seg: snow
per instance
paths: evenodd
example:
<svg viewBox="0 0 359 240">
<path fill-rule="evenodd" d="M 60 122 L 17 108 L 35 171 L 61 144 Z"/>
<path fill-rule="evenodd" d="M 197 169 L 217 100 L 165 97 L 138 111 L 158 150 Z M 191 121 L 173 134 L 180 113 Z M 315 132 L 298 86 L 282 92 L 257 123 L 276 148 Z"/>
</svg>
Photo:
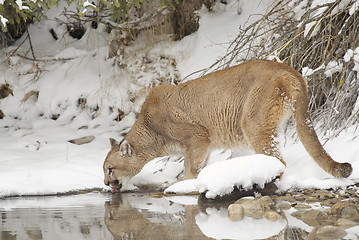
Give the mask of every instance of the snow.
<svg viewBox="0 0 359 240">
<path fill-rule="evenodd" d="M 354 51 L 352 49 L 348 49 L 348 50 L 344 56 L 343 58 L 345 62 L 349 62 L 350 60 L 354 55 Z"/>
<path fill-rule="evenodd" d="M 7 22 L 8 22 L 8 19 L 4 18 L 1 14 L 0 16 L 0 20 L 3 27 L 5 27 Z"/>
<path fill-rule="evenodd" d="M 22 0 L 16 0 L 15 2 L 18 6 L 20 11 L 21 10 L 29 10 L 29 7 L 28 6 L 24 6 Z"/>
<path fill-rule="evenodd" d="M 326 70 L 324 73 L 326 76 L 327 77 L 329 78 L 334 74 L 338 72 L 341 72 L 343 68 L 343 64 L 341 63 L 336 62 L 338 61 L 332 60 L 334 61 L 330 61 L 327 65 Z"/>
<path fill-rule="evenodd" d="M 109 136 L 120 140 L 132 125 L 148 90 L 152 85 L 162 83 L 160 79 L 169 78 L 173 81 L 177 72 L 169 64 L 175 57 L 178 73 L 182 78 L 193 72 L 207 67 L 226 52 L 226 47 L 238 32 L 238 25 L 243 27 L 258 19 L 272 1 L 254 0 L 242 5 L 217 3 L 213 12 L 208 12 L 204 9 L 200 10 L 200 28 L 197 32 L 175 43 L 166 40 L 147 50 L 146 43 L 140 40 L 133 46 L 128 48 L 125 59 L 127 68 L 121 69 L 115 65 L 116 59 L 107 59 L 107 47 L 108 35 L 104 34 L 104 26 L 100 24 L 98 29 L 93 29 L 88 26 L 85 34 L 81 40 L 73 39 L 68 35 L 66 27 L 54 18 L 32 24 L 29 29 L 35 56 L 38 61 L 27 60 L 20 56 L 32 57 L 28 40 L 20 46 L 26 36 L 19 39 L 14 46 L 1 50 L 1 65 L 0 84 L 8 83 L 13 89 L 13 95 L 0 100 L 0 108 L 6 116 L 0 122 L 0 197 L 15 195 L 41 195 L 104 187 L 102 165 L 110 146 L 108 142 Z M 301 144 L 290 138 L 286 140 L 281 149 L 287 164 L 282 180 L 278 184 L 281 191 L 293 187 L 313 187 L 317 188 L 344 187 L 354 183 L 359 179 L 359 162 L 358 135 L 356 127 L 351 127 L 326 143 L 325 148 L 334 159 L 341 162 L 350 162 L 355 169 L 349 179 L 335 179 L 323 171 L 310 157 Z M 279 162 L 270 158 L 246 153 L 242 156 L 235 156 L 235 150 L 213 151 L 208 164 L 196 179 L 175 185 L 178 192 L 207 191 L 208 196 L 221 195 L 230 191 L 235 184 L 247 187 L 252 183 L 263 184 L 283 170 Z M 133 178 L 128 187 L 133 189 L 133 184 L 154 184 L 168 187 L 183 171 L 183 161 L 177 157 L 163 157 L 149 162 L 139 174 Z M 73 145 L 69 140 L 87 136 L 96 136 L 95 140 L 90 143 L 82 145 Z M 340 63 L 332 61 L 331 66 L 326 66 L 329 75 L 341 70 Z M 345 59 L 355 58 L 357 67 L 358 48 L 347 54 Z M 113 121 L 118 115 L 117 108 L 124 112 L 124 118 L 119 122 Z M 48 33 L 51 28 L 55 30 L 59 37 L 57 41 Z M 213 172 L 216 172 L 219 181 L 210 182 Z M 24 96 L 32 91 L 38 92 L 25 100 Z M 144 65 L 144 57 L 151 58 L 151 63 Z M 79 103 L 79 99 L 87 99 L 83 107 Z M 10 54 L 18 47 L 19 56 Z M 56 10 L 52 9 L 48 12 L 55 16 Z M 307 69 L 308 75 L 316 70 Z M 59 116 L 57 120 L 52 119 L 55 115 Z M 257 169 L 252 172 L 244 169 Z M 238 16 L 238 7 L 242 13 Z M 60 3 L 59 9 L 63 9 Z"/>
<path fill-rule="evenodd" d="M 280 175 L 285 170 L 285 166 L 276 158 L 258 154 L 244 157 L 230 159 L 222 162 L 218 162 L 204 168 L 198 176 L 198 180 L 197 187 L 201 193 L 206 191 L 206 198 L 212 198 L 218 195 L 221 196 L 231 193 L 233 190 L 233 186 L 239 186 L 246 190 L 250 189 L 255 184 L 263 188 L 265 184 L 272 181 L 276 177 Z"/>
<path fill-rule="evenodd" d="M 86 0 L 83 4 L 84 7 L 88 7 L 89 6 L 93 8 L 96 8 L 96 6 L 88 1 L 89 0 Z"/>
<path fill-rule="evenodd" d="M 349 14 L 352 15 L 359 9 L 359 0 L 356 0 L 351 7 L 349 11 Z"/>
<path fill-rule="evenodd" d="M 178 56 L 180 60 L 177 66 L 179 69 L 183 78 L 199 70 L 207 68 L 226 53 L 228 47 L 232 40 L 234 40 L 239 33 L 239 25 L 244 28 L 262 17 L 261 14 L 265 12 L 271 1 L 265 0 L 266 1 L 258 0 L 243 4 L 242 0 L 236 3 L 222 4 L 217 3 L 214 7 L 214 13 L 209 13 L 204 7 L 200 12 L 201 16 L 199 24 L 200 24 L 199 28 L 197 32 L 186 37 L 179 42 L 175 43 L 170 51 L 174 54 Z M 188 79 L 193 79 L 199 76 L 198 74 L 194 74 Z M 240 7 L 241 11 L 241 15 L 237 12 Z"/>
<path fill-rule="evenodd" d="M 325 65 L 323 64 L 318 67 L 319 68 L 314 69 L 314 70 L 307 67 L 303 67 L 302 71 L 301 72 L 304 77 L 305 77 L 309 76 L 313 74 L 319 70 L 324 69 L 325 67 Z"/>
<path fill-rule="evenodd" d="M 304 32 L 304 36 L 305 38 L 312 29 L 313 27 L 314 26 L 316 25 L 316 22 L 311 22 L 307 24 L 306 23 Z M 317 30 L 317 28 L 315 28 L 309 38 L 310 38 L 314 35 L 315 37 Z"/>
<path fill-rule="evenodd" d="M 271 182 L 276 177 L 280 175 L 285 169 L 285 167 L 278 159 L 264 155 L 259 154 L 253 155 L 235 158 L 224 161 L 216 162 L 203 168 L 196 179 L 176 183 L 165 190 L 165 192 L 183 193 L 192 191 L 201 193 L 206 192 L 206 198 L 214 198 L 217 196 L 223 196 L 230 193 L 234 190 L 234 187 L 241 187 L 245 190 L 248 190 L 255 184 L 262 188 L 263 188 L 265 184 Z M 189 190 L 185 191 L 187 187 Z"/>
</svg>

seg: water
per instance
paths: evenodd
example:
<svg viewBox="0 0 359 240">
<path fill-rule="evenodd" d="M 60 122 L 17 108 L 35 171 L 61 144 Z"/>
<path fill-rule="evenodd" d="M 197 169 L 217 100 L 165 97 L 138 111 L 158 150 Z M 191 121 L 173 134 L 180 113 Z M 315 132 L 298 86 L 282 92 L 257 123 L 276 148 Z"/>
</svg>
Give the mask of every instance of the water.
<svg viewBox="0 0 359 240">
<path fill-rule="evenodd" d="M 292 217 L 289 211 L 285 213 L 286 217 L 274 222 L 264 219 L 254 219 L 246 217 L 241 221 L 235 222 L 228 219 L 226 206 L 220 205 L 203 206 L 197 204 L 197 197 L 193 196 L 179 197 L 164 197 L 145 194 L 113 194 L 92 193 L 88 194 L 55 197 L 44 197 L 12 198 L 0 200 L 0 211 L 1 215 L 0 230 L 0 240 L 15 240 L 30 239 L 34 240 L 47 239 L 77 239 L 117 239 L 121 240 L 144 239 L 263 239 L 306 239 L 313 228 Z"/>
</svg>

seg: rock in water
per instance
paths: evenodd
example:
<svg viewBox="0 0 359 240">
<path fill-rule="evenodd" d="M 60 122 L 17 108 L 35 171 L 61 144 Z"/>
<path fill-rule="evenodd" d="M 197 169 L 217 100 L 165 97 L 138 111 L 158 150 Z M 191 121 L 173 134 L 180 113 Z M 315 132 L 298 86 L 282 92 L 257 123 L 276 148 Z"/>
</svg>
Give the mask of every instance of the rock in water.
<svg viewBox="0 0 359 240">
<path fill-rule="evenodd" d="M 347 235 L 347 232 L 344 230 L 340 228 L 332 226 L 322 226 L 324 227 L 320 227 L 316 232 L 319 239 L 328 240 L 333 239 L 340 239 Z"/>
<path fill-rule="evenodd" d="M 274 222 L 278 221 L 281 217 L 277 212 L 273 211 L 267 211 L 264 216 L 268 221 Z"/>
<path fill-rule="evenodd" d="M 228 208 L 228 216 L 230 220 L 235 222 L 240 221 L 244 218 L 244 211 L 243 207 L 239 204 L 231 204 Z"/>
<path fill-rule="evenodd" d="M 246 198 L 242 198 L 234 203 L 242 207 L 244 211 L 244 215 L 255 219 L 260 219 L 264 217 L 265 212 L 269 210 L 269 208 L 268 204 L 260 199 L 254 199 Z"/>
</svg>

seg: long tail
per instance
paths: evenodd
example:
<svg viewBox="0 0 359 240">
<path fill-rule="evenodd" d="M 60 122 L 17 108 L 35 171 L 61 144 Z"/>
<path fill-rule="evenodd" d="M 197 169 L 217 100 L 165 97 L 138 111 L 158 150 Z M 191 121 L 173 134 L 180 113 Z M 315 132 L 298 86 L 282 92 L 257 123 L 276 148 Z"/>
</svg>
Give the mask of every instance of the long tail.
<svg viewBox="0 0 359 240">
<path fill-rule="evenodd" d="M 294 117 L 296 124 L 297 131 L 299 138 L 307 151 L 310 155 L 321 168 L 327 172 L 335 177 L 340 178 L 346 178 L 350 176 L 352 172 L 352 167 L 350 163 L 339 163 L 333 160 L 325 150 L 321 144 L 315 131 L 312 124 L 308 111 L 308 101 L 306 84 L 300 84 L 298 94 L 302 94 L 298 99 L 298 96 L 294 97 Z M 305 92 L 305 97 L 302 96 Z"/>
</svg>

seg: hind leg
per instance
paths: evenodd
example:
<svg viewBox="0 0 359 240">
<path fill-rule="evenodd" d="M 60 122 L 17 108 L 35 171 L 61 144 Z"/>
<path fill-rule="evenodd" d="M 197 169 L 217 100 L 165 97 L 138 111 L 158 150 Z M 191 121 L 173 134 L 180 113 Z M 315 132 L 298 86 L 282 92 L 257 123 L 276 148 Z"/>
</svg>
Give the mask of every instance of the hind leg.
<svg viewBox="0 0 359 240">
<path fill-rule="evenodd" d="M 243 129 L 246 139 L 253 150 L 258 154 L 262 154 L 278 158 L 286 167 L 286 163 L 283 158 L 279 150 L 278 131 L 278 127 L 272 126 L 269 124 L 265 124 L 260 127 L 257 126 L 255 130 L 250 124 L 243 123 L 246 127 Z"/>
<path fill-rule="evenodd" d="M 288 104 L 285 100 L 285 94 L 276 88 L 271 93 L 271 95 L 265 95 L 262 88 L 257 88 L 252 90 L 250 102 L 243 110 L 243 115 L 241 121 L 242 128 L 245 138 L 253 150 L 258 154 L 263 154 L 275 157 L 281 161 L 285 166 L 286 164 L 279 150 L 278 133 L 282 123 L 286 120 L 285 118 L 286 113 L 289 109 Z"/>
</svg>

